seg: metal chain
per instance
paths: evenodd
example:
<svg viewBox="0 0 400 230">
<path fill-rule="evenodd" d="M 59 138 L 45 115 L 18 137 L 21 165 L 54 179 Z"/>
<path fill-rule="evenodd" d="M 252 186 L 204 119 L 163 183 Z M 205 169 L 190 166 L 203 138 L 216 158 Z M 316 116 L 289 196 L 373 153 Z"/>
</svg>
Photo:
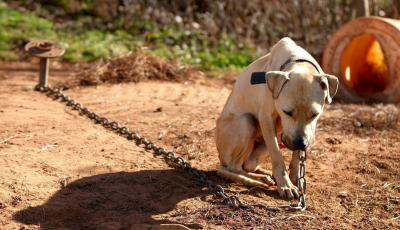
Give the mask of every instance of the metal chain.
<svg viewBox="0 0 400 230">
<path fill-rule="evenodd" d="M 301 183 L 303 183 L 303 192 L 302 194 L 299 188 L 299 203 L 296 205 L 284 205 L 276 207 L 272 207 L 261 204 L 245 205 L 237 195 L 230 195 L 225 192 L 222 186 L 214 183 L 206 177 L 206 175 L 194 167 L 192 167 L 190 163 L 180 156 L 176 156 L 176 153 L 172 151 L 167 151 L 161 147 L 157 147 L 157 145 L 143 137 L 141 137 L 135 132 L 131 132 L 127 126 L 121 126 L 117 121 L 111 121 L 106 117 L 100 117 L 97 113 L 93 112 L 88 108 L 84 107 L 79 103 L 62 93 L 61 89 L 48 87 L 40 87 L 37 85 L 34 89 L 43 93 L 48 93 L 47 95 L 55 99 L 62 98 L 61 102 L 66 102 L 66 106 L 69 106 L 81 113 L 81 115 L 86 116 L 91 119 L 107 128 L 114 130 L 117 133 L 125 137 L 129 140 L 134 140 L 139 147 L 142 143 L 144 145 L 144 149 L 153 151 L 155 155 L 163 155 L 166 161 L 171 161 L 179 165 L 183 169 L 187 171 L 210 190 L 223 199 L 226 205 L 235 208 L 249 208 L 260 207 L 268 210 L 281 211 L 282 209 L 293 211 L 306 209 L 305 199 L 306 185 L 306 181 L 304 177 L 305 173 L 305 166 L 306 154 L 304 151 L 304 157 L 299 150 L 300 167 L 299 172 L 298 189 Z"/>
<path fill-rule="evenodd" d="M 304 151 L 298 151 L 299 164 L 299 168 L 298 177 L 297 186 L 299 193 L 299 201 L 297 205 L 296 209 L 303 211 L 306 209 L 306 198 L 307 182 L 305 178 L 306 165 L 305 160 L 306 162 L 307 153 Z"/>
</svg>

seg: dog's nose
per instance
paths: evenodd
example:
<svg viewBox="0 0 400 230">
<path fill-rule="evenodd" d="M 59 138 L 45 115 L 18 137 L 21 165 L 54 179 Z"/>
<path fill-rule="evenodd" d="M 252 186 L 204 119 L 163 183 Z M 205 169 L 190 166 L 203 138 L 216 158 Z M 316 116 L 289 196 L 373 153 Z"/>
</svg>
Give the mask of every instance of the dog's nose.
<svg viewBox="0 0 400 230">
<path fill-rule="evenodd" d="M 295 138 L 295 141 L 294 139 L 293 144 L 297 151 L 298 150 L 305 151 L 306 148 L 308 144 L 308 140 L 303 138 Z"/>
</svg>

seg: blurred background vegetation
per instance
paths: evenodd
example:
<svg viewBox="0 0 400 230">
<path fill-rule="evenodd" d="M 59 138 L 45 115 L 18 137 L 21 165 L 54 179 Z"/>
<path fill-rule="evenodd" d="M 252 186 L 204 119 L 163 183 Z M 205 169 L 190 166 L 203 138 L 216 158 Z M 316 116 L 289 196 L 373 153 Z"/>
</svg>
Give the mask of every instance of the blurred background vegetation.
<svg viewBox="0 0 400 230">
<path fill-rule="evenodd" d="M 338 27 L 355 17 L 355 7 L 357 0 L 294 0 L 288 1 L 268 0 L 99 0 L 0 0 L 0 60 L 22 60 L 28 57 L 23 50 L 24 45 L 31 40 L 48 39 L 61 43 L 67 50 L 62 60 L 73 62 L 84 62 L 113 57 L 141 47 L 148 47 L 149 52 L 157 56 L 193 65 L 206 70 L 221 69 L 241 69 L 259 57 L 269 52 L 270 48 L 283 37 L 289 36 L 315 56 L 320 56 L 328 40 Z M 398 19 L 400 6 L 399 0 L 369 0 L 369 14 Z"/>
</svg>

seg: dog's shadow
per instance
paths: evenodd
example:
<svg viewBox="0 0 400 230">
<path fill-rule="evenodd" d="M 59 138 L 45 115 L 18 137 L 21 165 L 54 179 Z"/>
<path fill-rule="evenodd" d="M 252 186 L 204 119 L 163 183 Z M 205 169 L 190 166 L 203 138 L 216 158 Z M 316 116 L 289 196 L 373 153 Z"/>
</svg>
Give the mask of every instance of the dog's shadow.
<svg viewBox="0 0 400 230">
<path fill-rule="evenodd" d="M 34 207 L 29 207 L 20 211 L 14 215 L 14 219 L 22 223 L 29 225 L 38 225 L 44 229 L 107 229 L 111 225 L 123 227 L 128 226 L 144 224 L 156 225 L 161 224 L 171 224 L 175 223 L 159 217 L 153 218 L 156 215 L 167 213 L 175 208 L 176 204 L 186 199 L 197 197 L 203 199 L 210 194 L 209 191 L 202 189 L 202 185 L 193 176 L 181 170 L 172 169 L 170 170 L 144 170 L 136 172 L 124 172 L 103 174 L 76 180 L 64 188 L 55 193 L 45 204 Z"/>
</svg>

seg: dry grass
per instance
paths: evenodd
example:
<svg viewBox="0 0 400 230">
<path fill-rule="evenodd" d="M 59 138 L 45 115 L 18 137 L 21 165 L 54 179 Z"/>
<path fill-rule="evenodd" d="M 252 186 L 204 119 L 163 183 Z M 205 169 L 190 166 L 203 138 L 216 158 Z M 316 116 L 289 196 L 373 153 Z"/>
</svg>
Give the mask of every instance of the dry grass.
<svg viewBox="0 0 400 230">
<path fill-rule="evenodd" d="M 336 104 L 333 106 L 327 106 L 327 109 L 319 122 L 323 131 L 332 131 L 332 127 L 340 133 L 364 135 L 369 134 L 372 132 L 376 133 L 377 131 L 385 133 L 389 131 L 392 133 L 399 135 L 400 125 L 400 111 L 395 105 L 384 105 L 382 104 L 368 105 L 340 104 Z"/>
<path fill-rule="evenodd" d="M 73 85 L 92 86 L 100 85 L 104 83 L 109 83 L 113 84 L 118 83 L 131 82 L 135 83 L 146 80 L 157 80 L 178 82 L 191 81 L 203 77 L 203 72 L 191 66 L 182 64 L 176 62 L 170 61 L 148 54 L 144 48 L 138 48 L 136 52 L 130 52 L 120 57 L 114 58 L 108 61 L 101 60 L 97 62 L 88 70 L 82 71 L 76 74 Z"/>
</svg>

